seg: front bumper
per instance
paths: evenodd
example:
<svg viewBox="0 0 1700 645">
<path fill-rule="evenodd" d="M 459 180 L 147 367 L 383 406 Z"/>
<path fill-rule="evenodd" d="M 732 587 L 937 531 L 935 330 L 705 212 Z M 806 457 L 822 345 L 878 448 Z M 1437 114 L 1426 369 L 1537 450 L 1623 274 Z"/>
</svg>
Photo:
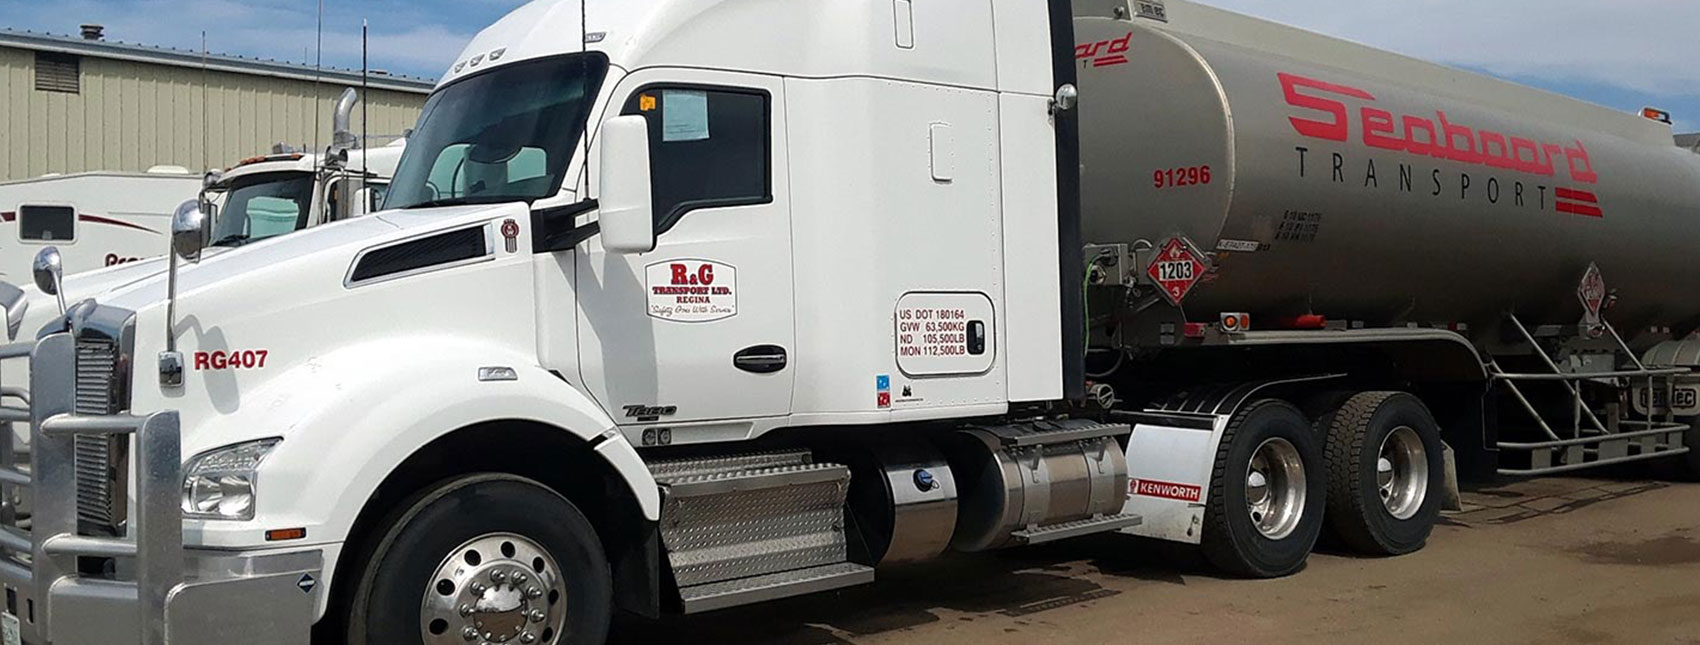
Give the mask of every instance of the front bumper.
<svg viewBox="0 0 1700 645">
<path fill-rule="evenodd" d="M 22 641 L 33 645 L 300 644 L 308 642 L 317 596 L 324 592 L 322 555 L 316 550 L 263 554 L 184 549 L 179 502 L 182 462 L 178 416 L 170 410 L 143 416 L 77 414 L 78 348 L 71 332 L 46 335 L 36 342 L 0 345 L 0 361 L 30 358 L 30 384 L 26 399 L 1 386 L 0 433 L 11 435 L 13 423 L 28 424 L 31 441 L 30 469 L 19 468 L 11 440 L 0 440 L 0 583 L 5 589 L 5 611 L 19 618 Z M 76 451 L 77 437 L 130 436 L 132 448 L 128 463 L 136 490 L 122 538 L 88 535 L 79 530 L 79 467 Z M 26 525 L 11 500 L 19 487 L 30 488 L 33 505 Z M 25 408 L 10 404 L 17 400 L 27 401 Z"/>
<path fill-rule="evenodd" d="M 68 575 L 49 586 L 45 604 L 31 592 L 39 588 L 30 569 L 10 560 L 0 561 L 0 582 L 5 586 L 8 610 L 20 618 L 24 643 L 31 645 L 141 645 L 145 643 L 195 644 L 304 645 L 309 642 L 317 595 L 325 592 L 322 557 L 318 550 L 264 555 L 186 550 L 184 579 L 168 591 L 160 614 L 140 601 L 140 590 L 134 581 Z M 164 640 L 148 640 L 155 633 Z"/>
</svg>

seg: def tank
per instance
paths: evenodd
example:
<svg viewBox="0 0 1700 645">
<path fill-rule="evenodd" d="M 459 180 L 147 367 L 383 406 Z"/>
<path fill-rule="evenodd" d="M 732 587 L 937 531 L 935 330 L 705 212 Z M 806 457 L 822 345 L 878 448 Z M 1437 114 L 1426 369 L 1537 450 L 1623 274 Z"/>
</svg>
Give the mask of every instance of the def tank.
<svg viewBox="0 0 1700 645">
<path fill-rule="evenodd" d="M 1167 1 L 1167 21 L 1125 16 L 1127 3 L 1078 0 L 1076 26 L 1081 118 L 1083 227 L 1087 244 L 1157 245 L 1179 233 L 1216 258 L 1217 269 L 1182 302 L 1187 319 L 1210 322 L 1223 312 L 1251 312 L 1255 323 L 1309 314 L 1379 325 L 1468 323 L 1490 326 L 1512 311 L 1529 324 L 1576 324 L 1583 313 L 1575 289 L 1592 262 L 1620 300 L 1607 318 L 1619 327 L 1700 324 L 1700 272 L 1693 265 L 1700 248 L 1700 156 L 1675 146 L 1670 126 L 1564 97 L 1185 2 Z"/>
</svg>

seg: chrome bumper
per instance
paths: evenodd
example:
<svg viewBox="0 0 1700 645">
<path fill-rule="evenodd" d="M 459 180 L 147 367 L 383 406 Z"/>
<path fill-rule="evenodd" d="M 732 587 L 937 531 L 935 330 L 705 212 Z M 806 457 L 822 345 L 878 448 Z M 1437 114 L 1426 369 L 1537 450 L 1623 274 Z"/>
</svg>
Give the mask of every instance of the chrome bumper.
<svg viewBox="0 0 1700 645">
<path fill-rule="evenodd" d="M 18 467 L 12 440 L 0 441 L 0 582 L 5 589 L 4 610 L 20 619 L 23 642 L 37 645 L 243 643 L 307 643 L 322 566 L 318 552 L 259 555 L 184 550 L 179 502 L 182 461 L 178 415 L 172 410 L 143 415 L 88 416 L 75 414 L 76 348 L 71 333 L 54 333 L 35 342 L 0 346 L 0 361 L 30 357 L 29 398 L 0 382 L 0 431 L 10 435 L 13 424 L 30 424 L 31 450 L 29 472 Z M 127 538 L 83 536 L 78 532 L 75 437 L 132 434 L 135 502 L 128 515 Z M 11 503 L 16 487 L 30 487 L 34 506 L 26 530 Z"/>
</svg>

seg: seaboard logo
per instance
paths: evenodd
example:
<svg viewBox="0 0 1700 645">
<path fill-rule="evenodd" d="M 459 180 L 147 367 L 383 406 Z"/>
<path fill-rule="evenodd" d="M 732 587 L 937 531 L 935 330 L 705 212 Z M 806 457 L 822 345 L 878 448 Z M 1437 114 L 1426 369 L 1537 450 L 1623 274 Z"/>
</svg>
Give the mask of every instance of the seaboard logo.
<svg viewBox="0 0 1700 645">
<path fill-rule="evenodd" d="M 1550 142 L 1456 122 L 1442 109 L 1428 114 L 1399 114 L 1375 106 L 1377 97 L 1364 89 L 1286 73 L 1277 73 L 1287 104 L 1302 111 L 1288 118 L 1297 134 L 1324 141 L 1347 143 L 1355 139 L 1371 149 L 1401 152 L 1485 168 L 1589 185 L 1600 181 L 1588 150 L 1580 140 L 1563 143 Z M 1519 181 L 1504 182 L 1490 174 L 1485 183 L 1467 173 L 1457 173 L 1455 183 L 1460 199 L 1484 198 L 1495 206 L 1507 201 L 1516 206 L 1594 217 L 1603 217 L 1596 194 L 1588 190 Z M 1399 187 L 1404 192 L 1413 192 L 1417 173 L 1413 164 L 1398 163 Z M 1380 183 L 1374 159 L 1370 159 L 1364 169 L 1364 187 L 1378 187 Z M 1345 156 L 1334 153 L 1333 178 L 1336 183 L 1345 183 Z M 1434 168 L 1430 174 L 1437 198 L 1446 190 L 1442 169 Z M 1308 148 L 1299 147 L 1300 174 L 1305 177 Z"/>
<path fill-rule="evenodd" d="M 1131 45 L 1132 31 L 1123 37 L 1076 45 L 1075 52 L 1076 59 L 1084 66 L 1089 65 L 1093 67 L 1104 67 L 1128 64 L 1130 60 L 1127 55 Z"/>
</svg>

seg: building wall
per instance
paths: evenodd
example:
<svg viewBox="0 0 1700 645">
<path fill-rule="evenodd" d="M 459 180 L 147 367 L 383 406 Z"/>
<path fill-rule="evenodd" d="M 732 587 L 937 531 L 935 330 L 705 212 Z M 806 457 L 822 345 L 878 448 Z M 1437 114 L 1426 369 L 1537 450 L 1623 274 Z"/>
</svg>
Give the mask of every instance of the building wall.
<svg viewBox="0 0 1700 645">
<path fill-rule="evenodd" d="M 150 64 L 86 56 L 81 59 L 81 91 L 76 94 L 35 90 L 35 51 L 0 47 L 0 181 L 83 171 L 141 171 L 156 165 L 179 165 L 197 172 L 209 167 L 225 168 L 240 159 L 267 152 L 277 143 L 312 147 L 329 145 L 332 109 L 344 86 L 271 77 Z M 425 95 L 373 89 L 368 97 L 373 143 L 380 146 L 416 123 Z M 361 132 L 361 107 L 354 109 L 354 132 Z"/>
</svg>

